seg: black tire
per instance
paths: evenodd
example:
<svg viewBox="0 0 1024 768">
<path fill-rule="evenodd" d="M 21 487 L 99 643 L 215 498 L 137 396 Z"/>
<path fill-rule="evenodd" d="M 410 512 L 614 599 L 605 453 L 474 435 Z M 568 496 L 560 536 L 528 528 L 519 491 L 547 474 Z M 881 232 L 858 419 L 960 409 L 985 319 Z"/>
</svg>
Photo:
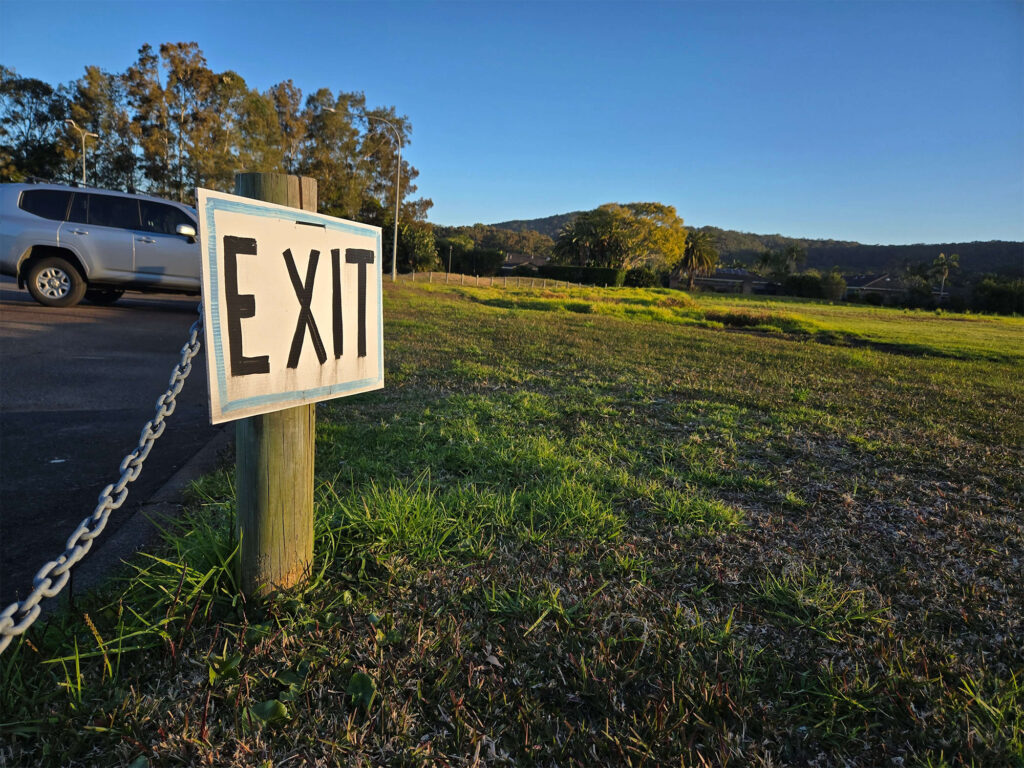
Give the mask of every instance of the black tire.
<svg viewBox="0 0 1024 768">
<path fill-rule="evenodd" d="M 77 269 L 65 259 L 58 257 L 46 257 L 31 263 L 26 276 L 27 288 L 34 299 L 40 304 L 50 307 L 69 307 L 78 304 L 86 293 L 86 282 Z"/>
<path fill-rule="evenodd" d="M 125 291 L 117 288 L 99 288 L 95 289 L 87 289 L 85 292 L 85 299 L 91 303 L 104 306 L 113 304 L 122 297 Z"/>
</svg>

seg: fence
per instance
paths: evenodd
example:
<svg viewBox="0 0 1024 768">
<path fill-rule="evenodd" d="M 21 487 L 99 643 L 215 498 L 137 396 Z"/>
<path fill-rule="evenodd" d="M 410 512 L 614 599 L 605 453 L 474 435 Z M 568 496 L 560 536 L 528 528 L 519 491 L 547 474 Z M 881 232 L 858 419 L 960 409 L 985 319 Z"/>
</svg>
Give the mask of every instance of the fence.
<svg viewBox="0 0 1024 768">
<path fill-rule="evenodd" d="M 157 399 L 154 417 L 143 426 L 138 444 L 121 462 L 119 480 L 105 487 L 92 514 L 81 521 L 67 541 L 65 551 L 57 558 L 46 563 L 33 577 L 33 589 L 25 600 L 11 604 L 0 612 L 0 655 L 8 647 L 14 638 L 22 634 L 36 621 L 42 610 L 41 602 L 60 593 L 69 581 L 72 569 L 90 550 L 95 539 L 104 531 L 111 513 L 123 505 L 129 493 L 127 486 L 140 476 L 143 464 L 157 439 L 162 435 L 166 427 L 166 420 L 176 409 L 176 399 L 191 371 L 192 360 L 200 349 L 199 336 L 202 330 L 202 305 L 198 307 L 199 317 L 191 326 L 188 340 L 182 348 L 179 361 L 173 369 L 167 390 Z"/>
<path fill-rule="evenodd" d="M 463 285 L 476 287 L 523 288 L 535 289 L 580 288 L 586 287 L 593 288 L 600 286 L 587 285 L 548 278 L 513 275 L 477 276 L 460 273 L 432 272 L 422 273 L 412 272 L 397 274 L 398 282 L 421 282 L 434 284 Z"/>
</svg>

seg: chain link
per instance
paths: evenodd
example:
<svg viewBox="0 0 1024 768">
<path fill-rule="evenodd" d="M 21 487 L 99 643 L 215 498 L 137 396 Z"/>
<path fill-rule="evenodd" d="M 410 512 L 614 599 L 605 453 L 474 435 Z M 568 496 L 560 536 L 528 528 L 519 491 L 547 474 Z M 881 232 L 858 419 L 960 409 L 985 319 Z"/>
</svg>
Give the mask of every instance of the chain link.
<svg viewBox="0 0 1024 768">
<path fill-rule="evenodd" d="M 137 447 L 124 457 L 119 467 L 121 474 L 116 482 L 105 487 L 92 514 L 81 522 L 67 540 L 65 550 L 58 558 L 47 563 L 38 571 L 33 580 L 33 590 L 25 600 L 11 604 L 0 612 L 0 654 L 4 651 L 15 637 L 25 632 L 41 614 L 41 600 L 56 596 L 69 581 L 71 568 L 89 552 L 95 539 L 103 532 L 111 512 L 121 508 L 128 495 L 128 485 L 141 474 L 143 464 L 157 439 L 163 434 L 166 426 L 164 419 L 173 413 L 176 407 L 176 399 L 192 369 L 192 360 L 200 349 L 199 335 L 202 331 L 202 304 L 199 305 L 199 318 L 191 325 L 188 342 L 181 348 L 181 356 L 170 377 L 167 391 L 157 399 L 155 417 L 143 426 Z"/>
</svg>

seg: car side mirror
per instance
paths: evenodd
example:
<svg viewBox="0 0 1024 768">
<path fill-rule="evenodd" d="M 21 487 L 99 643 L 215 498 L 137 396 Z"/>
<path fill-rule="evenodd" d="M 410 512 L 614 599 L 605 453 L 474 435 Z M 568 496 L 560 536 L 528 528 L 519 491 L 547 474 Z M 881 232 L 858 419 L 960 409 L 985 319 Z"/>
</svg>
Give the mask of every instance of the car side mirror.
<svg viewBox="0 0 1024 768">
<path fill-rule="evenodd" d="M 185 224 L 180 224 L 176 226 L 176 233 L 188 238 L 190 242 L 195 242 L 196 238 L 196 230 L 193 226 Z"/>
</svg>

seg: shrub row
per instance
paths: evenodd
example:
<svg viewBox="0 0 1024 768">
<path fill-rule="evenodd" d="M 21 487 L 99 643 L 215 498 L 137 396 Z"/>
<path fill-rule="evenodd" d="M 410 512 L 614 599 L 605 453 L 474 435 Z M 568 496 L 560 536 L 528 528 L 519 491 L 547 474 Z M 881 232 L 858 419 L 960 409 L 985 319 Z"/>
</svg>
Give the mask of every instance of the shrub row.
<svg viewBox="0 0 1024 768">
<path fill-rule="evenodd" d="M 903 292 L 884 297 L 876 293 L 868 293 L 861 295 L 851 295 L 847 301 L 879 306 L 883 305 L 925 309 L 940 308 L 955 312 L 972 311 L 985 313 L 1009 315 L 1024 315 L 1024 279 L 1010 280 L 986 277 L 971 288 L 956 289 L 940 304 L 932 292 L 930 284 L 922 280 L 910 281 Z"/>
<path fill-rule="evenodd" d="M 505 259 L 504 253 L 498 250 L 477 248 L 468 251 L 454 252 L 451 257 L 451 272 L 482 276 L 490 276 L 498 274 Z"/>
<path fill-rule="evenodd" d="M 542 277 L 571 282 L 594 285 L 621 286 L 625 283 L 626 270 L 608 268 L 548 265 L 544 265 L 538 268 L 538 274 Z"/>
<path fill-rule="evenodd" d="M 783 292 L 787 295 L 809 298 L 817 298 L 831 300 L 837 300 L 842 299 L 846 288 L 846 281 L 839 273 L 834 271 L 823 275 L 810 271 L 805 273 L 790 275 L 785 278 L 783 285 Z"/>
</svg>

